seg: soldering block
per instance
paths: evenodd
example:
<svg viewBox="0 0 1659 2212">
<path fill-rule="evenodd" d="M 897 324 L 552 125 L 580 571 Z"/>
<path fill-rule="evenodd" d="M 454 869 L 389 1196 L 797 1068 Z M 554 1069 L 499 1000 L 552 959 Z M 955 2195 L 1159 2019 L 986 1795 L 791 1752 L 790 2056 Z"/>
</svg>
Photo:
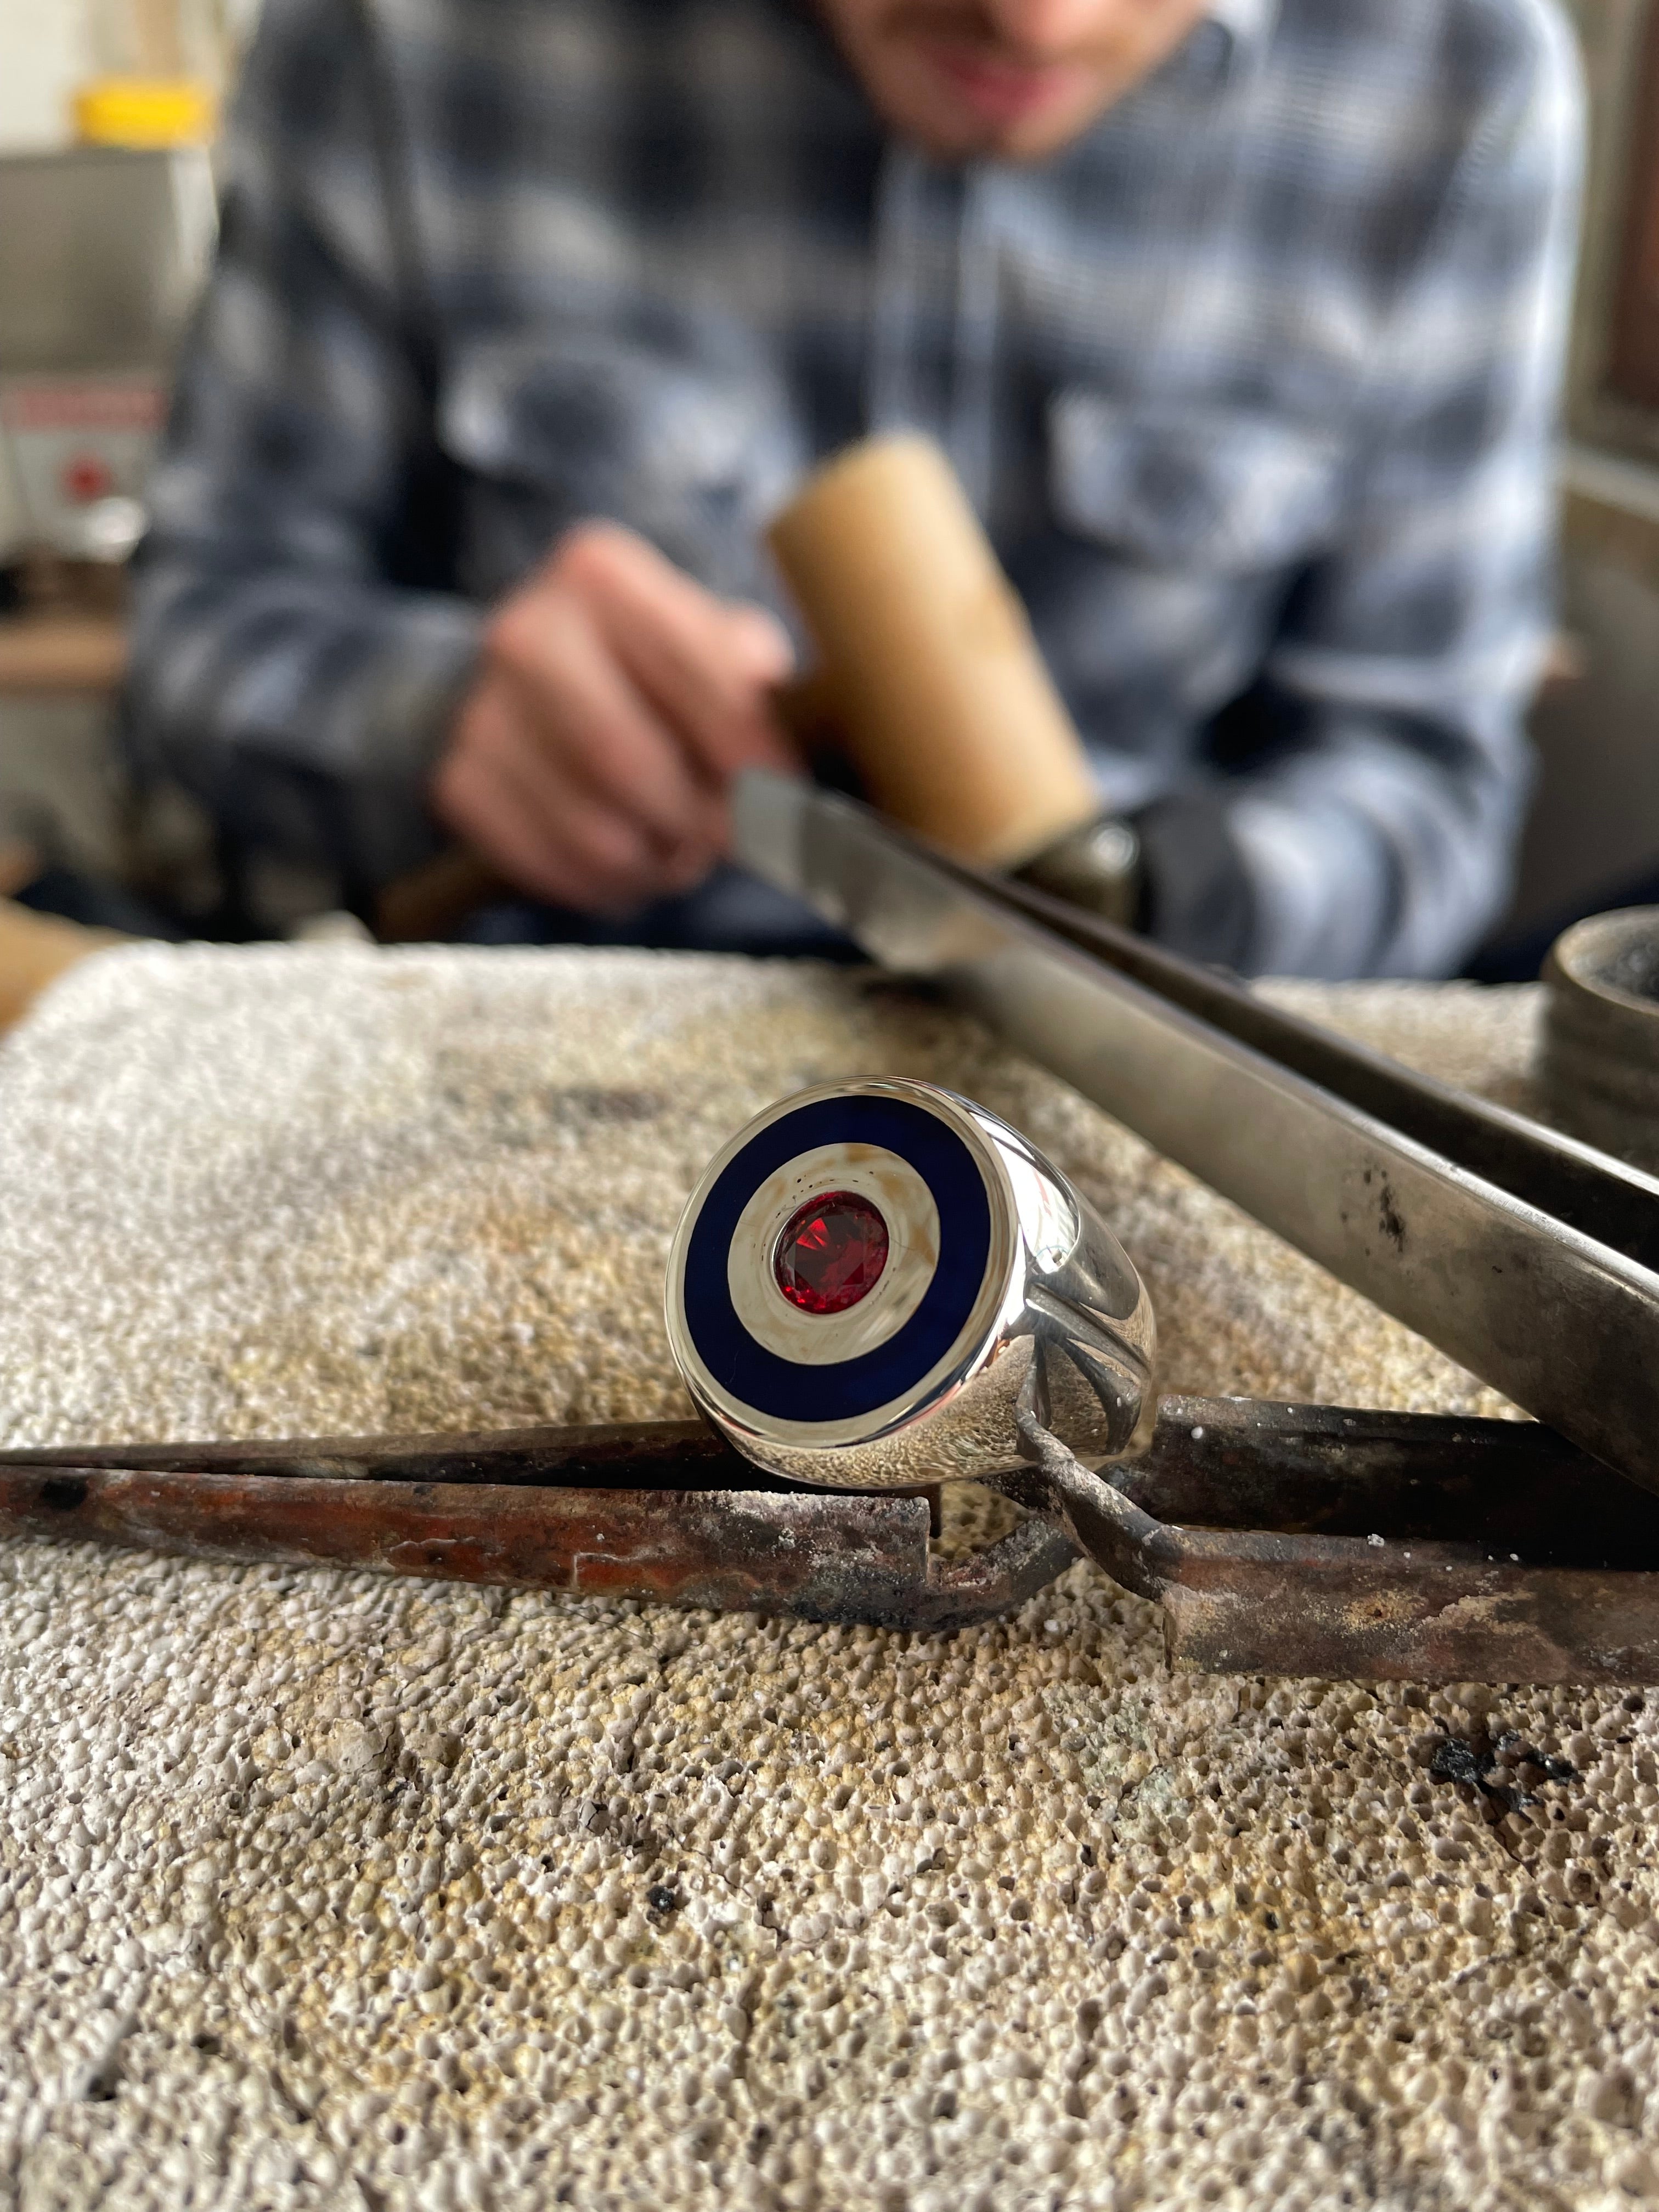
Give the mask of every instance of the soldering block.
<svg viewBox="0 0 1659 2212">
<path fill-rule="evenodd" d="M 1440 1689 L 1170 1674 L 1153 1611 L 1083 1564 L 1015 1616 L 953 1636 L 830 1628 L 316 1570 L 223 1566 L 19 1540 L 0 1547 L 0 2174 L 20 2207 L 747 2207 L 767 2212 L 1016 2212 L 1017 2208 L 1611 2207 L 1659 2197 L 1656 1707 L 1638 1690 Z M 708 1156 L 769 1100 L 829 1078 L 905 1073 L 963 1091 L 1024 1128 L 1103 1210 L 1146 1276 L 1158 1312 L 1167 1389 L 1501 1413 L 1494 1395 L 974 1026 L 864 972 L 692 957 L 325 947 L 113 951 L 64 978 L 0 1049 L 0 1431 L 11 1444 L 482 1427 L 684 1413 L 659 1318 L 663 1263 L 678 1207 Z M 1285 1000 L 1459 1083 L 1525 1104 L 1535 995 L 1459 986 L 1283 987 Z"/>
</svg>

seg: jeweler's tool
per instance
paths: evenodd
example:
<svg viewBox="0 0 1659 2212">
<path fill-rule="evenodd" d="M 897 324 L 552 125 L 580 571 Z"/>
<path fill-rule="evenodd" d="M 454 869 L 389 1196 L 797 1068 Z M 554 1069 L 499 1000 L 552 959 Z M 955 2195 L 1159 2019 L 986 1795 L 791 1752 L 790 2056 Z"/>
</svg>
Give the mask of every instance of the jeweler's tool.
<svg viewBox="0 0 1659 2212">
<path fill-rule="evenodd" d="M 1239 1673 L 1507 1683 L 1659 1680 L 1659 1498 L 1633 1488 L 1539 1425 L 1165 1396 L 1145 1450 L 1111 1464 L 1109 1484 L 1060 1459 L 1043 1477 L 1086 1524 L 1087 1546 L 1118 1582 L 1161 1606 L 1166 1650 L 1175 1663 Z M 0 1454 L 0 1534 L 87 1541 L 201 1559 L 356 1569 L 934 1632 L 1000 1616 L 1036 1595 L 1078 1556 L 1073 1539 L 1048 1510 L 1031 1512 L 985 1548 L 951 1553 L 929 1545 L 930 1500 L 925 1496 L 801 1489 L 769 1480 L 696 1421 L 422 1437 L 69 1448 Z"/>
<path fill-rule="evenodd" d="M 1102 802 L 1081 741 L 1037 650 L 1027 618 L 945 453 L 928 437 L 906 433 L 866 440 L 836 455 L 811 476 L 769 528 L 769 542 L 822 656 L 809 686 L 811 710 L 848 754 L 872 799 L 885 813 L 963 858 L 997 867 L 1018 865 L 1100 816 Z"/>
<path fill-rule="evenodd" d="M 1033 890 L 945 859 L 853 801 L 754 771 L 740 780 L 736 811 L 738 855 L 758 874 L 804 898 L 892 970 L 940 988 L 1157 1147 L 1537 1416 L 1637 1483 L 1659 1490 L 1659 1180 L 1519 1115 L 1460 1092 L 1270 1006 L 1241 986 Z"/>
</svg>

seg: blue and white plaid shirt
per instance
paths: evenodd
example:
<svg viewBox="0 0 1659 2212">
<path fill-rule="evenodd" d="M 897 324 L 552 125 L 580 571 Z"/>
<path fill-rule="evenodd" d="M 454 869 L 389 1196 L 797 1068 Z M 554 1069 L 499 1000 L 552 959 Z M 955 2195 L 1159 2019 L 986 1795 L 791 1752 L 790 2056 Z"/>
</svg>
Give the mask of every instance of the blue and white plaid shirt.
<svg viewBox="0 0 1659 2212">
<path fill-rule="evenodd" d="M 819 27 L 795 0 L 269 0 L 230 124 L 221 255 L 182 373 L 138 579 L 131 720 L 142 754 L 202 792 L 236 836 L 328 860 L 357 895 L 434 848 L 421 797 L 476 652 L 482 613 L 578 518 L 616 517 L 720 592 L 771 597 L 757 533 L 802 465 L 872 427 L 924 426 L 954 455 L 1093 753 L 1106 799 L 1139 821 L 1158 935 L 1182 950 L 1260 972 L 1438 974 L 1455 965 L 1503 903 L 1528 775 L 1521 721 L 1547 622 L 1552 433 L 1581 153 L 1577 61 L 1551 0 L 1221 0 L 1167 64 L 1058 156 L 1036 167 L 934 163 L 885 135 Z"/>
</svg>

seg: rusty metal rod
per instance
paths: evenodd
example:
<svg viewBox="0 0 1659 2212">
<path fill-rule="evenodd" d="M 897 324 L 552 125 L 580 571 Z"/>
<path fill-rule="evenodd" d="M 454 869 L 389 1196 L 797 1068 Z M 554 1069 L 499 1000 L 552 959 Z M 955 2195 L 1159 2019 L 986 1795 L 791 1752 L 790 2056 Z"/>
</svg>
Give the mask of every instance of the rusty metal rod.
<svg viewBox="0 0 1659 2212">
<path fill-rule="evenodd" d="M 1112 1486 L 1160 1522 L 1292 1534 L 1412 1536 L 1522 1553 L 1532 1564 L 1607 1565 L 1659 1570 L 1659 1500 L 1537 1423 L 1165 1395 L 1147 1449 L 1109 1469 Z M 562 1426 L 472 1433 L 31 1448 L 0 1451 L 0 1475 L 27 1469 L 280 1480 L 342 1483 L 691 1495 L 730 1492 L 814 1498 L 832 1495 L 768 1477 L 725 1444 L 706 1424 L 695 1420 Z M 29 1497 L 27 1485 L 0 1496 L 0 1531 L 10 1526 L 5 1497 Z"/>
<path fill-rule="evenodd" d="M 959 1627 L 1006 1612 L 1038 1592 L 1084 1548 L 1122 1584 L 1160 1605 L 1172 1662 L 1225 1671 L 1446 1680 L 1629 1681 L 1659 1679 L 1659 1501 L 1537 1425 L 1173 1396 L 1163 1399 L 1150 1448 L 1103 1481 L 1060 1453 L 1042 1457 L 1022 1497 L 1040 1508 L 988 1550 L 954 1559 L 930 1552 L 927 1497 L 765 1488 L 699 1424 L 650 1424 L 450 1437 L 58 1449 L 0 1454 L 0 1534 L 94 1541 L 211 1559 L 356 1567 L 587 1595 L 635 1597 L 918 1630 Z"/>
<path fill-rule="evenodd" d="M 57 1447 L 0 1451 L 0 1467 L 69 1467 L 199 1474 L 605 1488 L 785 1491 L 792 1486 L 771 1480 L 731 1449 L 701 1419 L 565 1425 L 477 1432 Z"/>
<path fill-rule="evenodd" d="M 1060 1516 L 1080 1547 L 1121 1584 L 1160 1605 L 1170 1662 L 1213 1671 L 1344 1678 L 1551 1683 L 1641 1682 L 1659 1679 L 1659 1502 L 1538 1425 L 1215 1401 L 1164 1399 L 1152 1451 L 1104 1481 L 1040 1436 L 1029 1496 Z"/>
</svg>

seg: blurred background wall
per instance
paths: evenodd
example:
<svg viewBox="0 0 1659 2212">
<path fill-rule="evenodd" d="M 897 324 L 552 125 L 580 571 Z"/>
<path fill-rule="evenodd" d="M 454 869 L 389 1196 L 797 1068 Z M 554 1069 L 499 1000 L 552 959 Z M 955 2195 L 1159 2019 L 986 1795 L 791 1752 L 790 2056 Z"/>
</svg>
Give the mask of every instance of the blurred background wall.
<svg viewBox="0 0 1659 2212">
<path fill-rule="evenodd" d="M 0 11 L 0 150 L 33 150 L 59 145 L 65 137 L 73 88 L 89 71 L 87 11 L 78 1 L 35 0 L 34 5 L 15 5 Z"/>
<path fill-rule="evenodd" d="M 120 663 L 118 556 L 142 519 L 142 465 L 182 307 L 211 241 L 210 113 L 257 15 L 258 0 L 13 0 L 0 8 L 0 418 L 8 427 L 0 453 L 0 894 L 7 889 L 8 850 L 33 846 L 71 866 L 115 871 L 134 883 L 198 877 L 190 897 L 210 902 L 211 855 L 187 807 L 167 800 L 136 811 L 116 772 L 108 739 L 112 687 Z M 1592 105 L 1593 149 L 1563 462 L 1563 596 L 1560 639 L 1534 717 L 1541 765 L 1516 899 L 1492 972 L 1525 972 L 1534 942 L 1574 911 L 1659 891 L 1659 0 L 1565 0 L 1582 42 Z M 51 162 L 89 133 L 121 146 L 173 135 L 175 151 L 116 186 L 94 155 L 76 179 Z M 76 191 L 125 204 L 135 241 L 123 246 L 99 217 L 70 221 Z M 135 82 L 173 94 L 173 106 L 122 99 Z M 304 885 L 272 889 L 275 907 L 304 905 Z M 82 264 L 67 292 L 52 270 L 79 254 Z M 99 313 L 125 287 L 124 315 Z M 85 256 L 103 234 L 105 268 Z"/>
</svg>

